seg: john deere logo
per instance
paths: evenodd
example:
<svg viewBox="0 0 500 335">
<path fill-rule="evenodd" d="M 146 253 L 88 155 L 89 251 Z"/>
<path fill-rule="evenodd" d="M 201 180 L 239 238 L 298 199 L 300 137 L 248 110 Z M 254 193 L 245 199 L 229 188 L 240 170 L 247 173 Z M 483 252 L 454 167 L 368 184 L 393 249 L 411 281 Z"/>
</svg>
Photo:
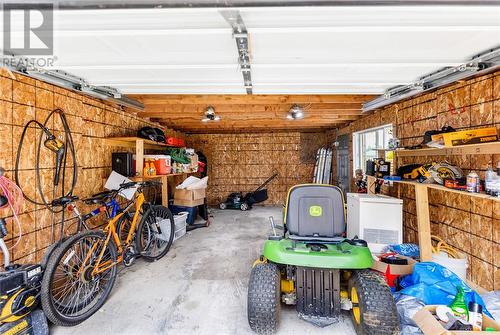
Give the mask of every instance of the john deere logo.
<svg viewBox="0 0 500 335">
<path fill-rule="evenodd" d="M 320 206 L 312 206 L 309 208 L 309 212 L 310 216 L 317 217 L 321 216 L 322 214 L 322 207 Z"/>
</svg>

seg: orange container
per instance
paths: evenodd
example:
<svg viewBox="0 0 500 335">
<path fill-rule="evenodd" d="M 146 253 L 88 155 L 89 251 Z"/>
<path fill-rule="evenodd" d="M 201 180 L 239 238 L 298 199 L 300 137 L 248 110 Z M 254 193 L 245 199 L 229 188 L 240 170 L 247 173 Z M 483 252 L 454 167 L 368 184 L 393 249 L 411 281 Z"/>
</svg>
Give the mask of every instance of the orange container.
<svg viewBox="0 0 500 335">
<path fill-rule="evenodd" d="M 156 170 L 157 175 L 161 175 L 170 174 L 171 172 L 171 166 L 167 165 L 167 163 L 166 159 L 156 159 L 154 162 L 154 163 Z"/>
</svg>

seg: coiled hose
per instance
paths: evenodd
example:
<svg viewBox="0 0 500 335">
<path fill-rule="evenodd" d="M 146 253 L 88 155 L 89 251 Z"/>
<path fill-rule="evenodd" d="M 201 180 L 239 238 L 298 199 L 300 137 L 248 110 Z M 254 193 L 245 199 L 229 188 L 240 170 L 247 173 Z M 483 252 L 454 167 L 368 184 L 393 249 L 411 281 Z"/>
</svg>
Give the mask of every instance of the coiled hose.
<svg viewBox="0 0 500 335">
<path fill-rule="evenodd" d="M 55 114 L 59 115 L 60 120 L 64 131 L 64 150 L 62 166 L 62 175 L 61 196 L 56 196 L 58 186 L 53 184 L 51 201 L 45 193 L 42 186 L 42 181 L 40 171 L 40 158 L 44 133 L 43 130 L 40 134 L 36 154 L 35 168 L 36 178 L 36 190 L 41 199 L 41 202 L 31 198 L 24 193 L 25 199 L 34 204 L 45 206 L 48 210 L 54 214 L 62 212 L 61 225 L 61 232 L 60 236 L 63 236 L 64 226 L 64 208 L 58 208 L 52 205 L 52 200 L 57 198 L 70 196 L 73 194 L 74 188 L 77 182 L 77 170 L 76 153 L 72 136 L 64 111 L 60 109 L 55 109 L 49 113 L 43 124 L 36 120 L 31 120 L 25 125 L 20 138 L 16 159 L 15 168 L 15 183 L 22 189 L 19 176 L 19 165 L 20 165 L 22 149 L 27 131 L 30 125 L 34 124 L 40 127 L 41 129 L 46 128 L 49 121 Z M 65 181 L 66 175 L 68 152 L 72 160 L 72 179 L 69 189 L 65 191 L 66 185 Z M 54 225 L 55 216 L 52 214 L 52 242 L 54 242 Z"/>
<path fill-rule="evenodd" d="M 439 237 L 435 235 L 431 235 L 431 239 L 435 240 L 438 242 L 436 246 L 437 247 L 432 247 L 432 252 L 436 254 L 443 252 L 448 253 L 449 257 L 454 258 L 456 259 L 461 258 L 459 254 L 456 249 L 447 244 L 444 240 Z"/>
<path fill-rule="evenodd" d="M 23 234 L 21 225 L 17 216 L 20 212 L 22 208 L 24 201 L 22 190 L 11 180 L 4 176 L 4 169 L 0 167 L 0 189 L 1 193 L 7 199 L 7 203 L 2 208 L 9 207 L 11 210 L 14 218 L 14 222 L 16 222 L 19 234 L 19 236 L 15 244 L 10 247 L 10 250 L 17 246 Z M 8 262 L 8 254 L 4 253 L 4 263 L 7 264 Z"/>
</svg>

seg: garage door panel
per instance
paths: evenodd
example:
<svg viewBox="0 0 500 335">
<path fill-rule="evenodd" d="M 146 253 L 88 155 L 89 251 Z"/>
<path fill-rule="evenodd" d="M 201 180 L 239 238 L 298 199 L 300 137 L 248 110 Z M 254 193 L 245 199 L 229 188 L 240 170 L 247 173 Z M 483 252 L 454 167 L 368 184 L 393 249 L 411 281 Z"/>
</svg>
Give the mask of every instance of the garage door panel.
<svg viewBox="0 0 500 335">
<path fill-rule="evenodd" d="M 406 7 L 402 6 L 391 7 L 387 6 L 375 7 L 326 7 L 318 8 L 310 7 L 288 8 L 268 8 L 264 9 L 250 8 L 242 11 L 243 20 L 249 28 L 316 27 L 342 27 L 365 26 L 440 26 L 444 27 L 451 26 L 497 26 L 500 13 L 500 8 L 496 6 L 417 6 Z"/>
<path fill-rule="evenodd" d="M 163 35 L 141 35 L 127 36 L 123 35 L 113 36 L 56 36 L 55 45 L 55 54 L 58 58 L 58 65 L 96 65 L 105 63 L 122 64 L 183 64 L 234 63 L 237 58 L 237 53 L 231 35 Z M 209 50 L 209 52 L 200 52 L 203 50 Z"/>
<path fill-rule="evenodd" d="M 444 32 L 440 31 L 362 31 L 354 32 L 350 31 L 296 32 L 292 33 L 282 32 L 251 32 L 251 45 L 254 63 L 275 63 L 288 62 L 292 63 L 339 62 L 413 62 L 417 63 L 428 62 L 463 62 L 466 57 L 498 44 L 500 33 L 499 29 L 483 31 L 471 31 L 461 30 Z"/>
<path fill-rule="evenodd" d="M 108 10 L 90 10 L 56 11 L 54 16 L 56 29 L 60 31 L 85 31 L 90 29 L 97 30 L 130 30 L 171 29 L 202 29 L 227 28 L 227 24 L 223 18 L 216 9 L 164 9 L 156 8 L 152 10 L 148 9 Z"/>
<path fill-rule="evenodd" d="M 254 84 L 276 83 L 278 82 L 287 83 L 330 83 L 334 82 L 341 83 L 385 83 L 389 85 L 396 84 L 406 83 L 409 78 L 416 78 L 427 72 L 435 70 L 436 64 L 423 65 L 393 64 L 341 64 L 338 66 L 329 64 L 314 66 L 296 66 L 292 65 L 273 68 L 254 66 L 253 73 L 253 80 Z"/>
<path fill-rule="evenodd" d="M 241 74 L 236 67 L 232 69 L 157 69 L 153 68 L 147 70 L 141 69 L 130 69 L 125 71 L 121 69 L 74 69 L 71 71 L 77 75 L 85 75 L 88 81 L 95 85 L 113 85 L 113 86 L 125 84 L 132 86 L 147 84 L 162 85 L 160 84 L 180 85 L 195 84 L 199 85 L 224 84 L 231 83 L 229 84 L 240 85 L 242 81 Z"/>
</svg>

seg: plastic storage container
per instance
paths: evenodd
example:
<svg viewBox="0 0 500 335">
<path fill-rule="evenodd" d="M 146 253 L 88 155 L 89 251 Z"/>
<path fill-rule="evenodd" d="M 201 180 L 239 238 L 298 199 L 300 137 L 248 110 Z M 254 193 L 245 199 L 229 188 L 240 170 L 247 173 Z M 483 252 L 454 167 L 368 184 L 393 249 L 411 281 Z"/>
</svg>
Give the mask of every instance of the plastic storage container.
<svg viewBox="0 0 500 335">
<path fill-rule="evenodd" d="M 197 213 L 198 206 L 192 207 L 181 206 L 175 205 L 170 205 L 169 208 L 174 215 L 177 214 L 181 214 L 179 213 L 185 212 L 189 213 L 188 217 L 187 218 L 187 224 L 193 224 L 195 221 L 198 214 Z"/>
<path fill-rule="evenodd" d="M 174 216 L 175 231 L 174 236 L 174 241 L 178 239 L 186 234 L 186 230 L 187 220 L 189 213 L 187 212 L 180 212 L 179 214 L 175 215 Z"/>
<path fill-rule="evenodd" d="M 154 163 L 157 175 L 171 174 L 171 156 L 167 155 L 144 155 L 145 160 L 146 159 L 154 159 Z"/>
</svg>

